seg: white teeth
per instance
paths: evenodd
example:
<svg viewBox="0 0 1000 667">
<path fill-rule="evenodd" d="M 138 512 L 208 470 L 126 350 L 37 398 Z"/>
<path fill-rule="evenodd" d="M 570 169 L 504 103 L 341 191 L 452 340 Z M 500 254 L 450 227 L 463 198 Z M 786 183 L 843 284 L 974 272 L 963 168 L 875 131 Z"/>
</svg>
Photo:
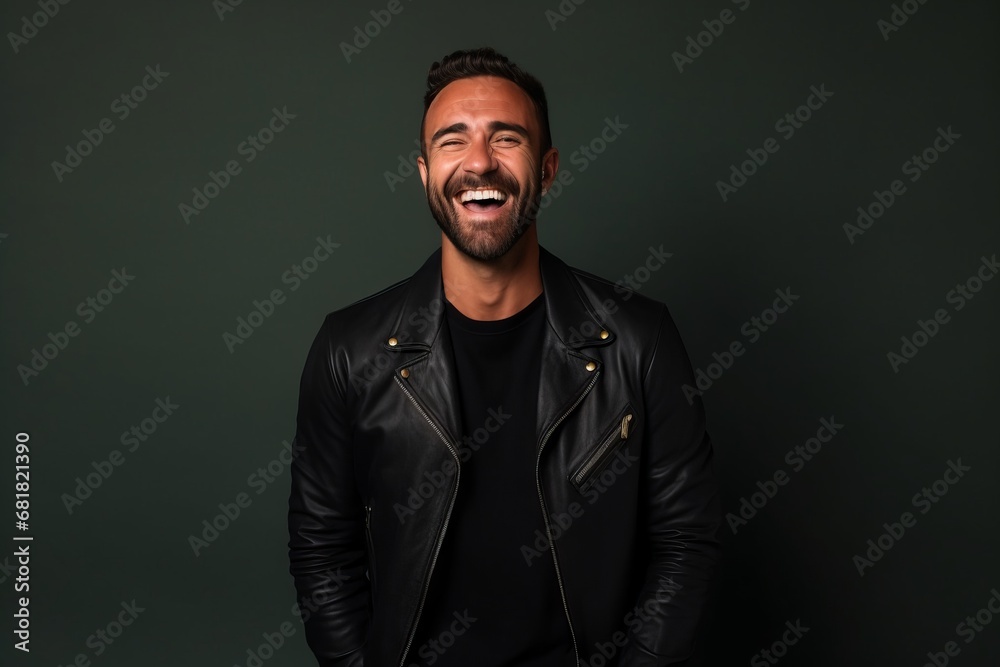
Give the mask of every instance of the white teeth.
<svg viewBox="0 0 1000 667">
<path fill-rule="evenodd" d="M 507 195 L 497 190 L 467 190 L 461 193 L 460 200 L 463 203 L 473 200 L 494 199 L 502 202 L 506 200 Z"/>
</svg>

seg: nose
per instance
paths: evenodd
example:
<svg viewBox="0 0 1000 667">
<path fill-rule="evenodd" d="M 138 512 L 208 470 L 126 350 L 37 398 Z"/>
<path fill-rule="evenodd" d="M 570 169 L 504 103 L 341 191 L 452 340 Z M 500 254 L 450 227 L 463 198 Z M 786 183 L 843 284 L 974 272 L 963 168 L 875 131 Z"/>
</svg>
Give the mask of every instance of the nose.
<svg viewBox="0 0 1000 667">
<path fill-rule="evenodd" d="M 487 137 L 483 136 L 477 136 L 471 140 L 469 148 L 463 163 L 463 167 L 465 171 L 481 175 L 495 170 L 498 166 L 493 150 Z"/>
</svg>

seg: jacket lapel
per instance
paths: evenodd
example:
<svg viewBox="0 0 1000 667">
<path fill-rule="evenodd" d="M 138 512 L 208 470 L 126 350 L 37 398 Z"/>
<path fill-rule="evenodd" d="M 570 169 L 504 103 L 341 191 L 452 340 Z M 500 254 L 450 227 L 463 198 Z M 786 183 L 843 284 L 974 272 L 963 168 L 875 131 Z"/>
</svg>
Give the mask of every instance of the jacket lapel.
<svg viewBox="0 0 1000 667">
<path fill-rule="evenodd" d="M 548 324 L 542 343 L 542 358 L 537 409 L 538 448 L 542 447 L 549 434 L 579 403 L 600 379 L 602 368 L 601 361 L 581 352 L 584 347 L 609 344 L 614 340 L 614 334 L 608 330 L 594 311 L 571 270 L 562 260 L 540 246 L 540 265 Z"/>
<path fill-rule="evenodd" d="M 399 354 L 395 374 L 399 377 L 400 369 L 407 368 L 408 375 L 404 383 L 432 420 L 457 449 L 461 441 L 462 426 L 458 401 L 458 378 L 454 363 L 449 331 L 445 323 L 445 302 L 441 270 L 441 249 L 438 248 L 408 281 L 406 297 L 391 329 L 383 337 L 382 348 Z"/>
</svg>

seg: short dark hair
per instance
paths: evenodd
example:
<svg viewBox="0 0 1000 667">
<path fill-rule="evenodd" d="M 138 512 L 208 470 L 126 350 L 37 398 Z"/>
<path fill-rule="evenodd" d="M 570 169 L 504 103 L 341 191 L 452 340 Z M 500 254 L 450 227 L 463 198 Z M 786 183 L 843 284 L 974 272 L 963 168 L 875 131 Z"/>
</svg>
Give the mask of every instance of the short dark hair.
<svg viewBox="0 0 1000 667">
<path fill-rule="evenodd" d="M 427 112 L 432 102 L 444 87 L 457 80 L 480 76 L 493 76 L 506 79 L 521 87 L 534 103 L 542 133 L 542 142 L 541 153 L 544 154 L 552 145 L 551 133 L 549 124 L 547 99 L 542 85 L 539 80 L 489 46 L 475 49 L 456 51 L 446 56 L 439 62 L 434 62 L 429 69 L 427 77 L 427 90 L 424 97 L 424 111 L 420 129 L 420 144 L 422 156 L 427 160 L 427 154 L 424 131 Z"/>
</svg>

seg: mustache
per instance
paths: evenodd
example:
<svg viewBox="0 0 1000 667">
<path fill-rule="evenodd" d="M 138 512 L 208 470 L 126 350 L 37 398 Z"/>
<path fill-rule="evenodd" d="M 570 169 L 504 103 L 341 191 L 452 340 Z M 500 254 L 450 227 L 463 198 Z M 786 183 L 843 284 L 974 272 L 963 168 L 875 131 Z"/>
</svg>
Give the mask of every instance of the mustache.
<svg viewBox="0 0 1000 667">
<path fill-rule="evenodd" d="M 449 189 L 449 197 L 454 197 L 459 192 L 463 190 L 483 188 L 490 188 L 499 190 L 511 195 L 518 195 L 520 192 L 520 187 L 516 180 L 500 174 L 496 174 L 479 179 L 463 178 L 454 184 Z"/>
</svg>

